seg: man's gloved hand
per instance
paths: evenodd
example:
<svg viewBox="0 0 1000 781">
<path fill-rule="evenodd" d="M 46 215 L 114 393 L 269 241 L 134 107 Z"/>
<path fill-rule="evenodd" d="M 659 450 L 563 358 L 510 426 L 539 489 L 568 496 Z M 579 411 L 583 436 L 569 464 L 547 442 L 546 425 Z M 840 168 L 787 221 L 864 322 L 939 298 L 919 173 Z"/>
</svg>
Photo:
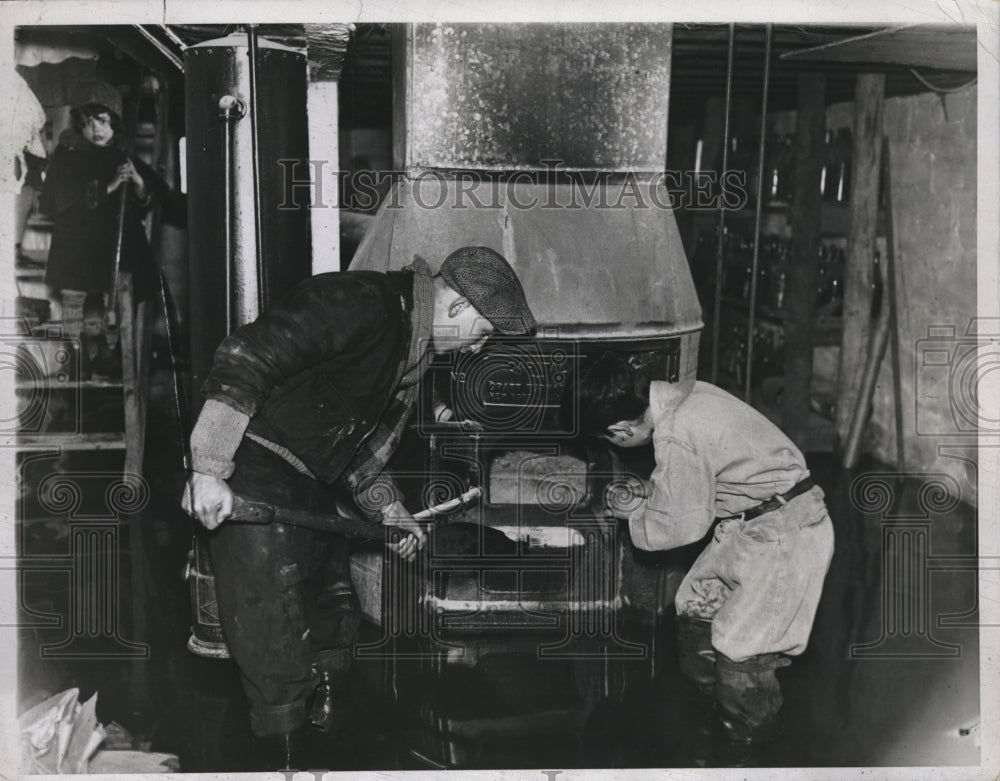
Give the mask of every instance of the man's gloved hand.
<svg viewBox="0 0 1000 781">
<path fill-rule="evenodd" d="M 417 552 L 423 548 L 426 543 L 426 535 L 420 525 L 398 500 L 382 508 L 383 521 L 384 525 L 390 525 L 398 527 L 404 531 L 409 532 L 407 536 L 397 542 L 388 544 L 389 549 L 401 556 L 404 560 L 411 561 L 415 559 Z"/>
<path fill-rule="evenodd" d="M 231 515 L 233 504 L 233 492 L 225 481 L 220 478 L 197 472 L 192 472 L 184 491 L 181 503 L 183 510 L 198 520 L 209 530 L 213 530 Z"/>
</svg>

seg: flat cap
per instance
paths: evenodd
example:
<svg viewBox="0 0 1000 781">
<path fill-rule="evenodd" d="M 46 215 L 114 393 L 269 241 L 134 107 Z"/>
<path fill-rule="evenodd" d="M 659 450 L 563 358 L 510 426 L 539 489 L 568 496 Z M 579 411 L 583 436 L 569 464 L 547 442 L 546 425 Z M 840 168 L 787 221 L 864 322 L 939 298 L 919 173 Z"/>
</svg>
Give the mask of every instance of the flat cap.
<svg viewBox="0 0 1000 781">
<path fill-rule="evenodd" d="M 479 246 L 468 246 L 454 251 L 446 258 L 438 273 L 450 287 L 468 299 L 474 308 L 494 326 L 499 333 L 511 335 L 533 334 L 536 328 L 536 321 L 527 303 L 522 286 L 515 272 L 503 256 L 490 248 Z"/>
</svg>

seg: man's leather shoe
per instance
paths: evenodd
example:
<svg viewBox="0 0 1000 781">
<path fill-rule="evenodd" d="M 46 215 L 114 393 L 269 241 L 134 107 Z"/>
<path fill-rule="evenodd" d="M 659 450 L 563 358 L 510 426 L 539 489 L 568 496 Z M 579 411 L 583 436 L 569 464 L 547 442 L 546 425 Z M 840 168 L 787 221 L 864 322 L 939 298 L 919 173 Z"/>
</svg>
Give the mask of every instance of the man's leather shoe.
<svg viewBox="0 0 1000 781">
<path fill-rule="evenodd" d="M 348 700 L 348 690 L 346 678 L 343 674 L 320 672 L 320 681 L 314 693 L 308 719 L 313 729 L 323 733 L 338 731 L 346 727 L 350 720 L 351 710 Z"/>
</svg>

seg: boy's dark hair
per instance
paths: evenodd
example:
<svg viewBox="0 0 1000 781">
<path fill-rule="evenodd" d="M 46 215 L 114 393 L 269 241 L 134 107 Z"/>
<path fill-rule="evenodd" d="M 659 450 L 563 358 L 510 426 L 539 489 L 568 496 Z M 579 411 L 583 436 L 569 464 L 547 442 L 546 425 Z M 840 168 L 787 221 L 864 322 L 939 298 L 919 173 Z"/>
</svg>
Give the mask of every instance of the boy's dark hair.
<svg viewBox="0 0 1000 781">
<path fill-rule="evenodd" d="M 618 353 L 608 351 L 584 365 L 575 381 L 567 388 L 568 394 L 574 394 L 577 401 L 581 434 L 588 438 L 596 438 L 606 434 L 609 426 L 620 421 L 637 419 L 645 412 L 649 403 L 650 378 L 643 372 L 633 367 L 624 356 Z"/>
<path fill-rule="evenodd" d="M 70 112 L 72 126 L 78 133 L 82 132 L 83 126 L 86 119 L 98 116 L 103 113 L 109 115 L 111 127 L 114 132 L 114 141 L 119 141 L 123 130 L 122 118 L 114 111 L 101 103 L 90 103 L 73 107 Z"/>
</svg>

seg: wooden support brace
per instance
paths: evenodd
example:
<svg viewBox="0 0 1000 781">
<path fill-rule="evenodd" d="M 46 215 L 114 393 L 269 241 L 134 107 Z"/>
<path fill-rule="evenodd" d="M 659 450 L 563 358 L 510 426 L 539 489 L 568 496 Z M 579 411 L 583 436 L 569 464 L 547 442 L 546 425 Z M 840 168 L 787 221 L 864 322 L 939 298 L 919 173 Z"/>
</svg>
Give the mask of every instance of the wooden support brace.
<svg viewBox="0 0 1000 781">
<path fill-rule="evenodd" d="M 794 198 L 790 211 L 790 221 L 797 251 L 789 269 L 785 298 L 787 314 L 786 320 L 785 381 L 783 400 L 783 429 L 800 448 L 805 447 L 809 431 L 811 386 L 813 367 L 813 355 L 822 203 L 819 185 L 821 174 L 826 121 L 825 92 L 826 76 L 820 73 L 802 73 L 798 79 L 799 108 L 796 132 Z"/>
<path fill-rule="evenodd" d="M 122 274 L 119 279 L 118 296 L 118 317 L 121 344 L 125 440 L 126 444 L 124 473 L 127 480 L 141 480 L 144 439 L 144 402 L 138 374 L 138 339 L 146 337 L 137 333 L 133 288 L 130 274 Z M 132 617 L 132 639 L 137 643 L 145 643 L 147 636 L 147 560 L 144 541 L 142 511 L 128 514 L 128 541 L 130 557 L 130 590 Z M 132 661 L 132 701 L 137 704 L 145 701 L 148 686 L 145 659 L 140 658 Z"/>
<path fill-rule="evenodd" d="M 145 439 L 151 371 L 153 323 L 153 301 L 142 301 L 137 304 L 135 322 L 135 355 L 136 395 L 138 410 L 138 419 L 136 423 L 138 466 L 140 473 L 143 465 L 142 460 L 145 449 Z"/>
<path fill-rule="evenodd" d="M 855 117 L 852 171 L 851 220 L 844 285 L 843 332 L 841 347 L 836 426 L 839 441 L 846 444 L 859 399 L 868 346 L 872 341 L 874 324 L 871 318 L 873 271 L 873 260 L 876 249 L 879 179 L 882 151 L 884 92 L 885 76 L 881 74 L 862 74 L 857 77 L 855 96 Z"/>
</svg>

